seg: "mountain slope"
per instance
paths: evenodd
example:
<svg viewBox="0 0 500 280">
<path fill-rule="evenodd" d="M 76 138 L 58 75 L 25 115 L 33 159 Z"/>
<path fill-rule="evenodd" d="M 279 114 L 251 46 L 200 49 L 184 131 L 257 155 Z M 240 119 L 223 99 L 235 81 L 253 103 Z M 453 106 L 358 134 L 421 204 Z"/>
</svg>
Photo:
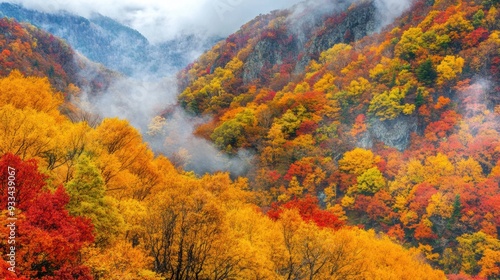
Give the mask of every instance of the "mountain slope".
<svg viewBox="0 0 500 280">
<path fill-rule="evenodd" d="M 499 181 L 500 151 L 500 26 L 498 1 L 415 1 L 410 9 L 378 33 L 376 25 L 377 1 L 360 1 L 343 11 L 327 11 L 320 5 L 297 15 L 307 23 L 298 31 L 294 21 L 297 10 L 285 10 L 258 17 L 209 51 L 178 75 L 182 91 L 178 101 L 192 114 L 211 115 L 214 119 L 198 128 L 198 135 L 209 139 L 222 150 L 233 154 L 240 148 L 252 149 L 256 152 L 255 169 L 248 174 L 264 205 L 310 195 L 319 197 L 324 205 L 337 213 L 345 213 L 350 223 L 383 231 L 407 244 L 423 248 L 428 259 L 451 275 L 460 273 L 497 278 L 499 246 L 500 210 L 496 202 L 500 194 Z M 318 15 L 322 17 L 315 23 L 303 15 Z M 483 251 L 471 251 L 470 243 L 482 247 Z"/>
<path fill-rule="evenodd" d="M 62 92 L 68 92 L 71 84 L 87 89 L 92 93 L 97 93 L 103 91 L 109 83 L 109 80 L 114 74 L 108 70 L 93 64 L 74 52 L 66 43 L 50 34 L 31 25 L 18 23 L 14 20 L 4 18 L 0 18 L 0 46 L 2 50 L 0 57 L 0 76 L 7 76 L 12 70 L 17 69 L 25 75 L 43 77 L 47 77 L 50 81 L 53 87 Z"/>
<path fill-rule="evenodd" d="M 190 90 L 197 91 L 203 84 L 192 83 L 197 77 L 204 76 L 210 80 L 219 73 L 214 73 L 217 68 L 229 68 L 234 74 L 234 80 L 226 81 L 232 84 L 225 86 L 234 90 L 223 92 L 218 92 L 214 102 L 224 102 L 220 106 L 227 108 L 232 98 L 230 95 L 241 93 L 248 89 L 248 85 L 256 82 L 268 85 L 274 90 L 281 88 L 293 78 L 298 73 L 300 74 L 311 59 L 317 59 L 321 52 L 338 43 L 349 43 L 375 31 L 377 14 L 373 1 L 365 2 L 346 12 L 347 4 L 339 4 L 335 1 L 326 1 L 325 5 L 333 6 L 329 13 L 308 8 L 302 11 L 285 10 L 262 16 L 246 24 L 236 33 L 228 37 L 225 42 L 220 43 L 181 74 L 181 87 L 185 88 L 190 84 Z M 194 104 L 191 100 L 199 98 L 195 95 L 190 95 L 185 92 L 180 97 L 181 102 L 194 113 L 213 112 L 212 104 Z M 210 98 L 213 92 L 208 92 Z"/>
<path fill-rule="evenodd" d="M 155 156 L 138 132 L 127 121 L 111 118 L 94 125 L 72 121 L 59 112 L 63 99 L 50 88 L 46 74 L 54 86 L 70 93 L 72 77 L 76 67 L 85 66 L 65 43 L 41 30 L 6 19 L 0 20 L 3 61 L 0 68 L 10 75 L 0 79 L 0 169 L 11 178 L 0 177 L 0 204 L 6 205 L 12 195 L 5 190 L 15 181 L 19 196 L 17 258 L 25 260 L 16 265 L 17 276 L 2 268 L 0 278 L 29 277 L 35 278 L 206 279 L 445 279 L 444 270 L 450 279 L 495 279 L 499 277 L 500 177 L 500 109 L 498 100 L 499 40 L 498 1 L 418 2 L 392 25 L 379 32 L 377 2 L 365 1 L 348 7 L 325 1 L 329 6 L 308 6 L 261 16 L 218 45 L 179 75 L 185 89 L 179 100 L 190 112 L 214 116 L 212 121 L 198 128 L 198 134 L 212 140 L 219 148 L 231 154 L 243 146 L 256 152 L 254 168 L 247 177 L 231 180 L 229 174 L 194 175 L 174 166 L 165 156 Z M 160 119 L 149 128 L 159 131 L 168 120 Z M 14 230 L 3 227 L 0 234 L 7 236 Z M 8 246 L 0 246 L 1 254 L 9 254 Z M 37 77 L 25 77 L 13 68 Z M 8 268 L 10 264 L 1 259 L 0 266 Z M 64 244 L 54 251 L 53 243 Z"/>
<path fill-rule="evenodd" d="M 78 80 L 71 80 L 75 65 L 86 66 L 64 42 L 32 26 L 0 18 L 0 42 L 3 48 L 0 69 L 9 75 L 0 78 L 0 173 L 5 175 L 0 176 L 0 204 L 10 206 L 1 213 L 10 219 L 9 226 L 0 227 L 1 240 L 0 254 L 10 257 L 0 259 L 0 279 L 141 279 L 148 280 L 171 279 L 323 279 L 355 277 L 361 279 L 446 279 L 443 272 L 433 268 L 421 258 L 420 250 L 406 249 L 386 236 L 346 225 L 336 214 L 319 208 L 315 198 L 310 197 L 283 205 L 274 205 L 267 215 L 260 210 L 245 178 L 232 180 L 227 172 L 200 176 L 181 170 L 162 155 L 155 155 L 138 131 L 125 120 L 106 118 L 93 124 L 86 119 L 69 119 L 62 94 L 53 88 L 57 85 L 63 93 L 78 97 L 78 91 L 71 83 L 78 84 Z M 134 88 L 123 86 L 121 93 Z M 77 73 L 89 71 L 85 67 Z"/>
<path fill-rule="evenodd" d="M 192 36 L 180 37 L 170 41 L 154 45 L 149 43 L 147 39 L 137 31 L 121 24 L 110 18 L 95 13 L 89 19 L 66 12 L 60 12 L 56 14 L 48 13 L 27 9 L 21 6 L 8 3 L 0 3 L 0 16 L 14 18 L 20 22 L 28 22 L 54 35 L 64 39 L 76 50 L 93 61 L 101 63 L 110 69 L 129 75 L 138 75 L 145 74 L 150 75 L 163 76 L 186 65 L 193 57 L 193 53 L 207 48 L 206 44 L 212 43 L 212 38 L 205 42 L 198 42 L 202 39 L 197 38 L 193 40 Z"/>
</svg>

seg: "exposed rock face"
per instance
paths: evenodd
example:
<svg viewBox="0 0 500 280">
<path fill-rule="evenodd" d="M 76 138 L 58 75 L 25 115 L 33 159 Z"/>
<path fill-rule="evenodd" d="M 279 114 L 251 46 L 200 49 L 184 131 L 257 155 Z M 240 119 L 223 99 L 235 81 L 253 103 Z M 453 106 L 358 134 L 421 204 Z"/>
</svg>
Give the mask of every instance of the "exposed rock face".
<svg viewBox="0 0 500 280">
<path fill-rule="evenodd" d="M 338 12 L 332 12 L 333 15 L 318 17 L 324 20 L 299 18 L 295 24 L 293 14 L 288 16 L 288 25 L 287 36 L 294 39 L 287 42 L 267 39 L 263 39 L 256 44 L 252 52 L 245 62 L 243 73 L 243 79 L 244 83 L 248 83 L 257 79 L 262 78 L 262 70 L 267 63 L 271 65 L 279 65 L 286 62 L 292 62 L 295 68 L 294 73 L 301 73 L 312 59 L 317 59 L 322 52 L 339 43 L 350 43 L 374 32 L 377 27 L 377 11 L 373 1 L 367 1 L 344 13 L 339 12 L 343 10 L 339 7 Z"/>
<path fill-rule="evenodd" d="M 303 71 L 312 58 L 316 58 L 322 52 L 339 43 L 349 43 L 360 39 L 372 33 L 376 30 L 378 24 L 376 19 L 377 11 L 374 4 L 372 1 L 364 3 L 348 12 L 343 20 L 334 27 L 321 26 L 325 29 L 325 32 L 316 35 L 311 38 L 308 44 L 306 44 L 306 55 L 304 55 L 298 63 L 295 70 L 299 72 Z"/>
<path fill-rule="evenodd" d="M 263 69 L 266 64 L 273 65 L 279 65 L 283 63 L 287 56 L 293 55 L 294 56 L 298 55 L 297 44 L 293 43 L 289 44 L 287 49 L 283 50 L 284 46 L 281 46 L 278 42 L 274 40 L 265 39 L 257 43 L 251 55 L 247 59 L 244 66 L 243 73 L 243 79 L 244 83 L 248 83 L 259 78 L 261 78 L 262 74 L 261 70 Z"/>
<path fill-rule="evenodd" d="M 393 120 L 379 121 L 381 120 L 375 118 L 370 120 L 370 125 L 367 132 L 357 141 L 357 146 L 364 148 L 372 148 L 374 140 L 380 141 L 401 151 L 405 150 L 409 146 L 411 133 L 417 131 L 417 118 L 410 116 L 401 116 Z"/>
</svg>

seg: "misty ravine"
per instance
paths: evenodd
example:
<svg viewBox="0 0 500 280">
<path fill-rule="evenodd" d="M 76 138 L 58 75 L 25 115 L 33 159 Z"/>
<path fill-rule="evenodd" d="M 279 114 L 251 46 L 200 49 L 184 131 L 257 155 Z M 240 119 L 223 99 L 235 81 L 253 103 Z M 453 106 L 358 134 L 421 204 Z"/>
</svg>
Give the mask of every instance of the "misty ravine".
<svg viewBox="0 0 500 280">
<path fill-rule="evenodd" d="M 182 67 L 178 60 L 167 61 L 154 58 L 163 54 L 161 52 L 153 55 L 153 63 L 164 63 L 160 65 L 151 65 L 146 68 L 140 63 L 136 64 L 138 68 L 129 68 L 134 65 L 133 60 L 127 63 L 128 77 L 124 76 L 114 81 L 106 92 L 97 96 L 92 96 L 87 92 L 76 102 L 83 109 L 102 117 L 116 117 L 126 119 L 143 134 L 144 139 L 149 143 L 155 152 L 164 154 L 188 170 L 193 170 L 199 174 L 218 171 L 230 171 L 234 176 L 246 174 L 250 169 L 253 156 L 253 152 L 246 150 L 242 150 L 231 156 L 217 149 L 211 142 L 193 135 L 196 125 L 208 122 L 207 117 L 198 117 L 187 114 L 178 106 L 177 97 L 180 92 L 175 76 L 177 71 Z M 295 5 L 291 8 L 290 17 L 292 24 L 290 29 L 298 38 L 309 29 L 311 24 L 303 21 L 312 21 L 313 16 L 319 18 L 329 13 L 339 13 L 357 0 L 341 1 L 335 6 L 327 5 L 327 9 L 322 8 L 330 1 L 323 1 L 308 0 Z M 171 34 L 176 29 L 168 28 L 169 38 L 182 36 L 189 37 L 188 41 L 170 39 L 165 47 L 173 49 L 180 54 L 187 46 L 190 56 L 179 61 L 193 60 L 208 47 L 207 42 L 211 40 L 194 29 L 187 32 L 182 27 L 178 29 L 178 34 Z M 377 13 L 373 30 L 379 30 L 391 22 L 409 7 L 409 1 L 374 0 Z M 208 25 L 213 30 L 208 33 L 222 35 L 237 28 L 238 24 L 231 19 L 239 14 L 247 4 L 243 0 L 241 4 L 233 6 L 231 12 L 221 14 L 219 9 L 219 19 L 210 18 L 214 15 L 207 15 L 216 26 Z M 165 119 L 156 125 L 154 133 L 148 133 L 155 117 L 159 117 L 164 111 L 168 112 Z M 148 40 L 159 43 L 162 39 L 162 33 L 153 33 L 149 31 L 145 31 Z M 122 36 L 113 45 L 126 47 L 127 43 L 127 38 Z M 50 9 L 55 10 L 64 8 L 82 13 L 77 7 L 56 6 Z M 234 29 L 228 30 L 219 27 L 220 22 L 230 26 Z M 315 11 L 307 17 L 300 17 L 305 11 Z M 165 77 L 158 77 L 158 72 L 150 69 L 160 69 Z M 253 6 L 261 9 L 266 6 L 254 2 Z M 33 3 L 23 2 L 28 7 L 35 7 Z M 85 11 L 82 15 L 87 15 L 91 11 Z M 57 25 L 50 28 L 57 30 Z M 136 22 L 144 22 L 139 18 Z M 179 18 L 179 22 L 187 19 Z M 86 73 L 80 73 L 85 78 Z"/>
<path fill-rule="evenodd" d="M 229 156 L 221 152 L 212 144 L 206 140 L 193 135 L 194 130 L 197 125 L 207 121 L 203 118 L 188 115 L 177 104 L 177 97 L 178 93 L 176 80 L 173 76 L 158 80 L 153 78 L 128 78 L 124 77 L 114 82 L 104 94 L 98 96 L 85 94 L 77 102 L 82 109 L 102 117 L 116 117 L 127 120 L 142 133 L 144 138 L 155 152 L 164 154 L 169 157 L 175 162 L 187 170 L 192 170 L 200 174 L 218 171 L 229 171 L 235 175 L 240 175 L 249 170 L 252 154 L 243 150 L 236 156 Z"/>
</svg>

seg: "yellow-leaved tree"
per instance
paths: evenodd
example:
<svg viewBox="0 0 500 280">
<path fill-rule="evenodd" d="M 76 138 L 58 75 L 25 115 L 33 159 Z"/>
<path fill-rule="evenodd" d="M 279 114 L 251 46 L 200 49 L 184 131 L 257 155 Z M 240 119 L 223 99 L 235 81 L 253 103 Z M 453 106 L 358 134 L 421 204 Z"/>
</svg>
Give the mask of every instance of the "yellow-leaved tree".
<svg viewBox="0 0 500 280">
<path fill-rule="evenodd" d="M 47 78 L 31 77 L 25 77 L 17 70 L 13 70 L 8 76 L 0 79 L 0 106 L 9 104 L 19 109 L 24 109 L 26 108 L 33 109 L 38 112 L 44 112 L 60 120 L 62 117 L 58 109 L 63 104 L 63 98 L 61 93 L 56 93 L 52 88 L 48 79 Z"/>
<path fill-rule="evenodd" d="M 462 69 L 464 65 L 465 61 L 462 57 L 456 56 L 447 55 L 436 68 L 438 75 L 437 83 L 440 85 L 444 84 L 449 81 L 455 79 L 458 75 L 462 73 Z"/>
</svg>

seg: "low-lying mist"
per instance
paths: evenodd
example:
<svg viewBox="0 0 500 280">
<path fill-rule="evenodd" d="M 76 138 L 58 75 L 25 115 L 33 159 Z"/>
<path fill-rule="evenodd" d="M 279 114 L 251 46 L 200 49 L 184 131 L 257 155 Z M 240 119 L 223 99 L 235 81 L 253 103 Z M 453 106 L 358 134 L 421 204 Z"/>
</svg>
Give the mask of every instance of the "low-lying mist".
<svg viewBox="0 0 500 280">
<path fill-rule="evenodd" d="M 344 11 L 354 4 L 358 4 L 366 2 L 372 2 L 376 9 L 377 17 L 377 25 L 374 30 L 380 31 L 383 28 L 391 23 L 404 12 L 409 9 L 412 3 L 412 0 L 306 0 L 298 3 L 291 7 L 292 14 L 289 20 L 292 24 L 293 31 L 296 33 L 301 34 L 301 32 L 307 31 L 307 28 L 313 25 L 315 21 L 328 14 L 337 13 Z"/>
<path fill-rule="evenodd" d="M 228 171 L 234 176 L 242 175 L 249 170 L 253 155 L 249 151 L 241 150 L 235 155 L 231 156 L 219 151 L 215 146 L 205 139 L 196 137 L 193 133 L 197 125 L 207 121 L 207 119 L 188 115 L 176 103 L 178 93 L 175 76 L 171 75 L 161 79 L 156 79 L 146 75 L 132 77 L 122 77 L 112 82 L 107 91 L 99 95 L 92 95 L 84 92 L 82 96 L 76 103 L 82 109 L 100 117 L 116 117 L 128 120 L 143 136 L 155 153 L 160 153 L 166 155 L 175 164 L 189 171 L 193 171 L 198 174 L 211 173 L 218 171 Z"/>
</svg>

